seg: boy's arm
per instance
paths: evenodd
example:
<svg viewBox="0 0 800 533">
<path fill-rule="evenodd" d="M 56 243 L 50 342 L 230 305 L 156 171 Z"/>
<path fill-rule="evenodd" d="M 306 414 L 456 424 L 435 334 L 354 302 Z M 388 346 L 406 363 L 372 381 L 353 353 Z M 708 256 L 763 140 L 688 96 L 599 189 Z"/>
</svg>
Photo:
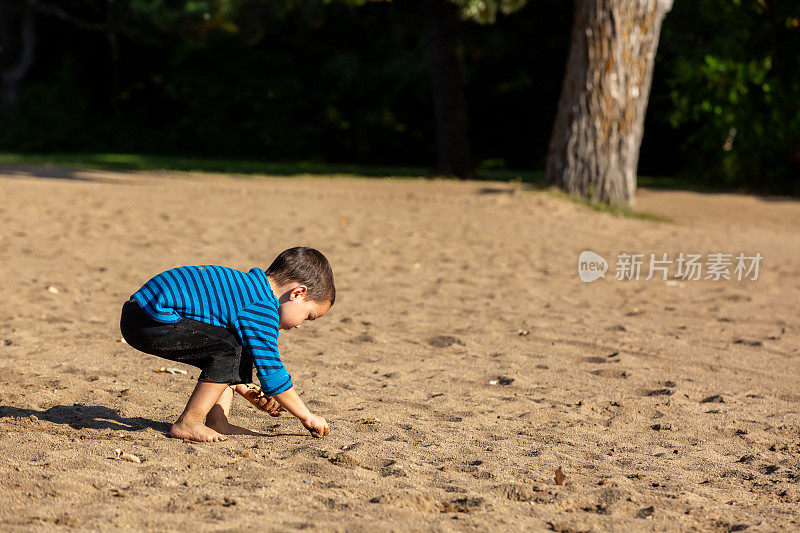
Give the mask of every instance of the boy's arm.
<svg viewBox="0 0 800 533">
<path fill-rule="evenodd" d="M 314 437 L 321 437 L 329 434 L 329 427 L 325 419 L 311 413 L 293 387 L 287 390 L 273 396 L 287 411 L 299 419 Z"/>
<path fill-rule="evenodd" d="M 281 360 L 278 350 L 277 342 L 278 334 L 278 312 L 274 307 L 261 302 L 257 302 L 248 308 L 241 311 L 237 317 L 235 327 L 240 336 L 243 347 L 251 356 L 261 385 L 262 392 L 267 396 L 273 396 L 289 389 L 293 384 L 289 375 Z"/>
<path fill-rule="evenodd" d="M 265 395 L 274 397 L 279 404 L 300 420 L 313 436 L 320 437 L 329 434 L 328 424 L 323 418 L 312 414 L 302 401 L 293 387 L 293 383 L 280 358 L 277 345 L 278 329 L 278 314 L 277 309 L 265 302 L 258 302 L 239 313 L 237 328 L 240 334 L 243 346 L 250 353 Z"/>
</svg>

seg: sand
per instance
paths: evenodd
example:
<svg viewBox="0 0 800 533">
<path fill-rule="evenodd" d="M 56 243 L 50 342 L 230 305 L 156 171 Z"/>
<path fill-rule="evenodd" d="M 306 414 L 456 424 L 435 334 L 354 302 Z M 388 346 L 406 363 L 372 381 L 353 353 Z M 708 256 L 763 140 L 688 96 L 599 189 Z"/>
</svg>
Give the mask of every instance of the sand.
<svg viewBox="0 0 800 533">
<path fill-rule="evenodd" d="M 565 531 L 644 530 L 763 531 L 800 528 L 800 203 L 778 198 L 642 190 L 636 208 L 673 217 L 671 222 L 617 218 L 543 192 L 505 183 L 334 178 L 267 178 L 161 173 L 120 173 L 2 166 L 0 176 L 0 523 L 5 531 L 132 528 L 136 530 L 268 530 Z M 168 438 L 165 433 L 184 406 L 198 373 L 190 366 L 186 375 L 153 372 L 172 363 L 136 351 L 122 342 L 118 325 L 121 304 L 150 276 L 176 265 L 211 263 L 243 269 L 267 265 L 278 251 L 300 244 L 318 247 L 332 260 L 337 282 L 337 302 L 327 316 L 280 335 L 281 354 L 303 399 L 332 425 L 330 437 L 314 440 L 291 415 L 273 419 L 237 397 L 231 420 L 269 435 L 232 437 L 222 443 L 198 444 Z M 762 253 L 759 280 L 619 281 L 613 279 L 615 258 L 619 253 Z M 584 284 L 577 276 L 577 255 L 588 248 L 613 263 L 606 279 Z M 118 459 L 115 450 L 138 457 L 141 463 Z"/>
</svg>

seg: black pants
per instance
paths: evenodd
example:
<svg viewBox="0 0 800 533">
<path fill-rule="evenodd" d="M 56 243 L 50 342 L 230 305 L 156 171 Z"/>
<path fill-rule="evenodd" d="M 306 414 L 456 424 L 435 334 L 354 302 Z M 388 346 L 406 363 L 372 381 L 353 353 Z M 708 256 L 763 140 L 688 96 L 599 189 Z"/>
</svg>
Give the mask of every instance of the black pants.
<svg viewBox="0 0 800 533">
<path fill-rule="evenodd" d="M 141 306 L 134 299 L 123 304 L 120 327 L 122 335 L 129 345 L 143 352 L 170 360 L 195 366 L 201 370 L 199 380 L 214 383 L 252 383 L 252 358 L 243 355 L 242 345 L 234 330 L 215 326 L 186 318 L 174 323 L 165 323 L 154 320 L 142 310 Z"/>
</svg>

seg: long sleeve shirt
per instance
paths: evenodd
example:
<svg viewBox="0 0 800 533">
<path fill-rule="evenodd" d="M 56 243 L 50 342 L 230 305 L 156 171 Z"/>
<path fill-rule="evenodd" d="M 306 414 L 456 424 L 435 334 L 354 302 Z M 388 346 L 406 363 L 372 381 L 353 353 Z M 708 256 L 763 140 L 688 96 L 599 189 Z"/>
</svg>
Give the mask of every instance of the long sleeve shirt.
<svg viewBox="0 0 800 533">
<path fill-rule="evenodd" d="M 230 268 L 211 265 L 177 267 L 158 274 L 146 283 L 132 296 L 150 317 L 161 322 L 170 323 L 185 318 L 235 330 L 242 344 L 243 350 L 251 356 L 263 391 L 268 397 L 292 388 L 292 380 L 280 358 L 277 343 L 279 328 L 279 303 L 272 290 L 265 272 L 257 267 L 246 273 Z"/>
</svg>

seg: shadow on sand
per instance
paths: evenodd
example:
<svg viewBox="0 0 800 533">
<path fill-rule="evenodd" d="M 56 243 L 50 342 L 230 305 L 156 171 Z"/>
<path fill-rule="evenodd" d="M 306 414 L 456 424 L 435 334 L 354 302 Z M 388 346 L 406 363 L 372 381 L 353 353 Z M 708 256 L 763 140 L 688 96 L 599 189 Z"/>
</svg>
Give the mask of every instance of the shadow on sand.
<svg viewBox="0 0 800 533">
<path fill-rule="evenodd" d="M 26 418 L 32 415 L 40 420 L 54 423 L 67 425 L 74 429 L 107 429 L 117 431 L 140 431 L 149 428 L 168 436 L 173 423 L 165 422 L 160 422 L 141 417 L 122 417 L 116 410 L 103 406 L 89 406 L 81 404 L 75 404 L 71 406 L 61 405 L 54 406 L 46 410 L 26 409 L 10 406 L 0 405 L 0 419 L 13 417 Z M 261 437 L 308 437 L 308 433 L 282 432 L 260 433 Z"/>
<path fill-rule="evenodd" d="M 169 433 L 171 423 L 160 422 L 140 417 L 124 418 L 116 410 L 103 406 L 90 406 L 79 404 L 75 404 L 71 406 L 57 405 L 43 411 L 32 409 L 26 409 L 9 406 L 0 406 L 0 418 L 36 416 L 39 420 L 68 425 L 74 429 L 107 429 L 125 431 L 139 431 L 150 428 L 165 434 Z"/>
<path fill-rule="evenodd" d="M 10 165 L 0 164 L 0 177 L 19 177 L 41 179 L 55 179 L 85 182 L 108 183 L 114 184 L 121 183 L 121 180 L 105 178 L 100 175 L 102 171 L 91 169 L 80 169 L 64 167 L 22 165 Z M 121 176 L 127 173 L 123 171 L 113 171 Z"/>
</svg>

